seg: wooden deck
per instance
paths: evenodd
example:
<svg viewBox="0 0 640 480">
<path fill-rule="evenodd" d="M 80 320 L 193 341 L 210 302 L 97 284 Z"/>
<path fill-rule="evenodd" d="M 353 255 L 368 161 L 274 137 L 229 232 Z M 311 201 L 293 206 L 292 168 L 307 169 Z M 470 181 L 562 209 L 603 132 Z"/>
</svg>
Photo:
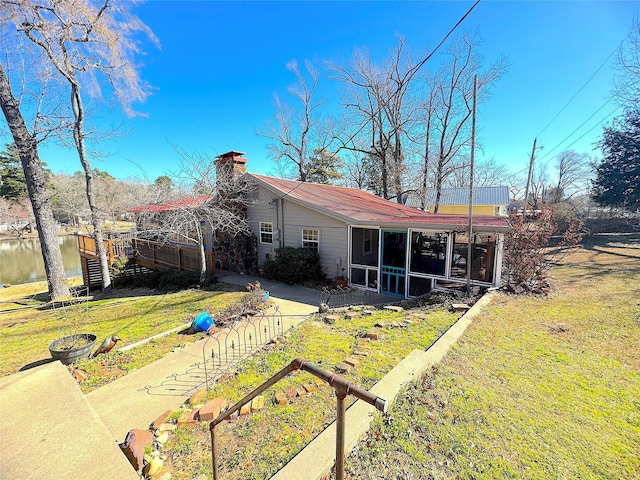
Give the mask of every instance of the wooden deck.
<svg viewBox="0 0 640 480">
<path fill-rule="evenodd" d="M 104 241 L 110 266 L 118 257 L 127 257 L 129 268 L 133 272 L 139 272 L 145 269 L 169 271 L 200 271 L 200 261 L 199 252 L 196 247 L 155 242 L 136 238 L 129 234 L 116 237 Z M 84 284 L 91 289 L 101 287 L 102 283 L 101 272 L 96 246 L 95 239 L 89 236 L 78 235 L 78 245 Z M 215 257 L 213 253 L 206 252 L 207 272 L 215 272 Z"/>
</svg>

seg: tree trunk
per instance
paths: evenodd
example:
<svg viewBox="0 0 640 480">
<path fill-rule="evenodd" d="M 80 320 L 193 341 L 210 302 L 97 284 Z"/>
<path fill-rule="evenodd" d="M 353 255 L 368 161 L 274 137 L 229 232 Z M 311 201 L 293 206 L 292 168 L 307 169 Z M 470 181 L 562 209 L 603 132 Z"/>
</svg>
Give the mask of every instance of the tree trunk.
<svg viewBox="0 0 640 480">
<path fill-rule="evenodd" d="M 402 194 L 402 159 L 400 137 L 398 132 L 396 130 L 395 139 L 395 167 L 394 184 L 396 192 L 396 197 L 397 203 L 401 204 L 403 203 Z"/>
<path fill-rule="evenodd" d="M 79 157 L 85 173 L 86 187 L 86 193 L 91 215 L 91 221 L 94 229 L 93 234 L 96 245 L 96 252 L 98 256 L 101 269 L 102 285 L 102 292 L 110 292 L 112 288 L 107 253 L 104 244 L 99 216 L 99 211 L 95 200 L 95 196 L 93 188 L 93 172 L 85 150 L 83 125 L 84 113 L 79 87 L 75 82 L 71 84 L 72 97 L 71 99 L 75 120 L 73 128 L 73 134 Z"/>
<path fill-rule="evenodd" d="M 65 278 L 65 273 L 53 215 L 46 190 L 46 184 L 44 171 L 38 155 L 36 138 L 29 133 L 15 98 L 11 91 L 10 84 L 1 65 L 0 66 L 0 104 L 19 153 L 26 180 L 27 188 L 34 214 L 42 253 L 50 298 L 54 300 L 70 296 L 70 291 Z"/>
<path fill-rule="evenodd" d="M 440 155 L 437 167 L 436 178 L 436 195 L 434 205 L 434 213 L 438 213 L 439 211 L 441 195 L 443 176 L 443 170 L 444 158 Z"/>
<path fill-rule="evenodd" d="M 201 286 L 206 281 L 207 273 L 206 255 L 205 254 L 203 235 L 202 231 L 198 225 L 196 229 L 197 234 L 197 238 L 199 251 L 200 261 L 200 281 Z"/>
</svg>

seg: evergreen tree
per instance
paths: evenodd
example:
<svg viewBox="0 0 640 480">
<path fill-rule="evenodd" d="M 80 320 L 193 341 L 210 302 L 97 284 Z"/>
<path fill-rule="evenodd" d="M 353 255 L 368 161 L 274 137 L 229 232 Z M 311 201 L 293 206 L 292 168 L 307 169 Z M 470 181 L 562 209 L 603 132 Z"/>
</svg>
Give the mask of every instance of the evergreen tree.
<svg viewBox="0 0 640 480">
<path fill-rule="evenodd" d="M 14 143 L 5 145 L 5 150 L 0 153 L 0 196 L 10 200 L 19 201 L 27 196 L 27 191 L 26 182 L 17 148 Z"/>
<path fill-rule="evenodd" d="M 604 129 L 603 138 L 598 144 L 603 153 L 602 161 L 596 166 L 596 178 L 593 182 L 592 193 L 594 201 L 604 206 L 640 208 L 640 110 L 634 110 L 626 113 L 623 118 L 617 118 L 612 125 Z"/>
</svg>

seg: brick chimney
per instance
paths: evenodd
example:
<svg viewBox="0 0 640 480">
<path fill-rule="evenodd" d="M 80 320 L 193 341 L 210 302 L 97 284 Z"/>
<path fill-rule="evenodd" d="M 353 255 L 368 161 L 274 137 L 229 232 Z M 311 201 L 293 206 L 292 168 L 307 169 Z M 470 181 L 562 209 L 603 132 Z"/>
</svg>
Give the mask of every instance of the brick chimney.
<svg viewBox="0 0 640 480">
<path fill-rule="evenodd" d="M 245 152 L 231 151 L 220 155 L 216 158 L 215 162 L 217 178 L 220 179 L 231 174 L 236 178 L 246 172 L 247 168 L 246 167 L 247 159 L 243 157 L 244 153 Z"/>
</svg>

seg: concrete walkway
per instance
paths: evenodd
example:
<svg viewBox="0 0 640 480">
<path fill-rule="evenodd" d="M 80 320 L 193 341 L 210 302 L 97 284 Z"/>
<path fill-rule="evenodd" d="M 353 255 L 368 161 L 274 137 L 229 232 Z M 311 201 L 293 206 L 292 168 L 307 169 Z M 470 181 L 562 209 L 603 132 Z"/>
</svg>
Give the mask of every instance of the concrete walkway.
<svg viewBox="0 0 640 480">
<path fill-rule="evenodd" d="M 58 361 L 4 377 L 0 381 L 0 478 L 28 480 L 107 478 L 127 480 L 135 480 L 140 478 L 120 450 L 112 435 L 92 408 L 66 367 Z"/>
<path fill-rule="evenodd" d="M 203 363 L 209 348 L 216 345 L 216 339 L 222 339 L 230 333 L 228 328 L 212 336 L 212 340 L 203 339 L 174 352 L 151 364 L 130 373 L 88 394 L 87 398 L 115 439 L 121 442 L 129 430 L 136 428 L 145 429 L 160 415 L 167 410 L 174 410 L 197 391 L 207 385 Z M 242 286 L 259 281 L 263 289 L 269 291 L 271 300 L 278 309 L 277 319 L 281 318 L 284 331 L 296 326 L 313 313 L 317 312 L 323 296 L 321 291 L 298 286 L 291 286 L 250 276 L 224 271 L 217 271 L 218 280 L 222 282 Z M 352 291 L 348 293 L 333 295 L 329 302 L 330 307 L 358 304 L 385 304 L 398 301 L 398 297 L 379 295 L 369 292 Z M 247 339 L 240 335 L 234 338 L 234 347 L 241 351 Z M 271 308 L 268 313 L 275 313 L 275 308 Z"/>
<path fill-rule="evenodd" d="M 224 336 L 228 328 L 213 336 L 197 341 L 84 396 L 65 366 L 56 361 L 0 379 L 0 414 L 3 418 L 0 427 L 0 478 L 40 479 L 61 478 L 87 478 L 88 472 L 102 472 L 102 477 L 126 480 L 139 478 L 117 446 L 132 428 L 146 429 L 160 415 L 167 410 L 175 410 L 194 393 L 207 383 L 202 364 L 205 344 L 212 345 L 217 335 Z M 332 307 L 347 305 L 378 305 L 396 302 L 399 298 L 360 291 L 333 293 L 329 299 L 322 291 L 288 285 L 229 272 L 218 272 L 219 280 L 226 283 L 241 285 L 260 281 L 263 288 L 269 291 L 274 306 L 270 309 L 282 323 L 282 331 L 292 328 L 317 311 L 321 301 L 326 302 Z M 235 347 L 240 349 L 244 340 L 240 338 Z"/>
<path fill-rule="evenodd" d="M 172 353 L 154 362 L 89 393 L 86 397 L 115 439 L 122 442 L 130 429 L 146 429 L 160 415 L 167 410 L 175 410 L 186 400 L 197 391 L 205 387 L 207 381 L 203 362 L 207 355 L 205 348 L 208 339 L 205 338 Z M 317 311 L 316 306 L 274 298 L 272 299 L 282 315 L 283 331 L 296 326 L 311 314 Z M 240 351 L 244 348 L 243 341 L 244 337 L 240 336 L 235 338 L 234 346 Z M 212 338 L 221 338 L 227 335 L 229 328 L 212 335 Z M 276 310 L 272 307 L 268 312 L 272 313 Z M 215 345 L 210 341 L 207 345 Z"/>
</svg>

